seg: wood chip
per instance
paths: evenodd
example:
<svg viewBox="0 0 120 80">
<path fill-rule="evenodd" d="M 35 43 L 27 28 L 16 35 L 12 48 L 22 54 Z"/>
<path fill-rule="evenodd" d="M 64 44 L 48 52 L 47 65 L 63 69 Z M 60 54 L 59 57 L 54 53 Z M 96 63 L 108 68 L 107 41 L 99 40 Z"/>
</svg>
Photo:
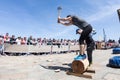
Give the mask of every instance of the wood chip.
<svg viewBox="0 0 120 80">
<path fill-rule="evenodd" d="M 60 69 L 56 69 L 58 70 L 55 70 L 55 72 L 60 72 Z"/>
</svg>

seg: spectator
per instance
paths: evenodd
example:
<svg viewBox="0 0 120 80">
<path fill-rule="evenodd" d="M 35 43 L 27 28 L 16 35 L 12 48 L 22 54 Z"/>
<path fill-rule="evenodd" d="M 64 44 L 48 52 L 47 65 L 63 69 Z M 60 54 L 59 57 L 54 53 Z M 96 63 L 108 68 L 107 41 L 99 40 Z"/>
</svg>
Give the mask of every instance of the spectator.
<svg viewBox="0 0 120 80">
<path fill-rule="evenodd" d="M 118 41 L 119 43 L 120 45 L 120 37 Z"/>
<path fill-rule="evenodd" d="M 4 42 L 3 38 L 4 38 L 1 34 L 0 37 L 0 54 L 3 55 L 3 48 L 4 44 L 3 46 Z"/>
<path fill-rule="evenodd" d="M 47 45 L 47 39 L 45 37 L 42 41 L 42 45 Z"/>
<path fill-rule="evenodd" d="M 64 45 L 67 45 L 67 41 L 68 40 L 64 39 Z"/>
<path fill-rule="evenodd" d="M 5 43 L 9 43 L 10 41 L 9 33 L 6 33 L 4 37 L 4 41 Z"/>
<path fill-rule="evenodd" d="M 52 40 L 50 38 L 47 42 L 47 45 L 52 45 Z"/>
<path fill-rule="evenodd" d="M 37 45 L 37 42 L 35 38 L 32 40 L 32 45 Z"/>
<path fill-rule="evenodd" d="M 39 38 L 37 39 L 38 45 L 42 45 L 42 40 L 43 39 Z"/>
<path fill-rule="evenodd" d="M 56 44 L 58 47 L 59 49 L 60 47 L 60 40 L 58 40 L 57 39 Z"/>
<path fill-rule="evenodd" d="M 27 41 L 28 46 L 29 45 L 32 45 L 32 40 L 33 40 L 32 36 L 30 36 Z"/>
<path fill-rule="evenodd" d="M 60 40 L 61 45 L 63 45 L 64 41 L 63 43 L 63 39 Z"/>
<path fill-rule="evenodd" d="M 21 45 L 26 45 L 27 43 L 27 38 L 25 37 L 23 38 L 21 38 Z"/>
<path fill-rule="evenodd" d="M 12 35 L 11 39 L 10 37 L 10 44 L 16 44 L 16 40 L 15 35 Z"/>
<path fill-rule="evenodd" d="M 21 37 L 18 37 L 16 40 L 16 44 L 19 45 L 21 45 Z"/>
<path fill-rule="evenodd" d="M 56 40 L 53 38 L 52 43 L 54 46 L 56 41 Z"/>
</svg>

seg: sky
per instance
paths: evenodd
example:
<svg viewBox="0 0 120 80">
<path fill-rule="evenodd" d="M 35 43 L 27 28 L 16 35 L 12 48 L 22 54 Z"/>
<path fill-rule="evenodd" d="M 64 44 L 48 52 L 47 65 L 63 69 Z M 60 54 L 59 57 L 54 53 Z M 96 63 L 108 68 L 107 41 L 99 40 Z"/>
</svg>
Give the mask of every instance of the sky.
<svg viewBox="0 0 120 80">
<path fill-rule="evenodd" d="M 92 37 L 96 40 L 103 40 L 104 35 L 103 34 L 103 29 L 104 29 L 106 34 L 107 40 L 111 39 L 118 40 L 120 36 L 120 24 L 117 12 L 117 9 L 120 9 L 120 0 L 0 0 L 0 34 L 4 35 L 5 33 L 9 33 L 10 37 L 12 35 L 24 37 L 24 36 L 28 37 L 31 35 L 36 38 L 40 38 L 38 37 L 45 38 L 51 38 L 62 39 L 60 38 L 67 39 L 79 39 L 79 35 L 76 35 L 76 29 L 78 29 L 77 27 L 73 25 L 71 26 L 65 26 L 57 23 L 58 12 L 57 7 L 61 6 L 62 8 L 61 13 L 61 17 L 65 17 L 70 14 L 73 15 L 75 15 L 81 18 L 82 18 L 92 25 L 95 30 L 96 30 L 97 34 Z"/>
</svg>

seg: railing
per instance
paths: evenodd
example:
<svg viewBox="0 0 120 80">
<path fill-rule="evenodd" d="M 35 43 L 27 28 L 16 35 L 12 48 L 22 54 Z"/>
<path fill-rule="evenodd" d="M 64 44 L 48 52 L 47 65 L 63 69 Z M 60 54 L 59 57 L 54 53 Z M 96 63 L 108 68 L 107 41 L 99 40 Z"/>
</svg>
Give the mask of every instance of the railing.
<svg viewBox="0 0 120 80">
<path fill-rule="evenodd" d="M 34 46 L 35 45 L 18 45 L 14 44 L 14 45 L 9 44 L 5 44 L 4 47 L 4 53 L 7 54 L 20 54 L 20 55 L 24 53 L 25 54 L 37 54 L 35 55 L 39 54 L 43 54 L 46 53 L 44 54 L 49 53 L 59 53 L 66 52 L 79 51 L 79 45 L 73 45 L 67 46 L 69 45 L 63 45 L 59 47 L 56 45 L 40 45 L 42 46 L 38 45 Z"/>
</svg>

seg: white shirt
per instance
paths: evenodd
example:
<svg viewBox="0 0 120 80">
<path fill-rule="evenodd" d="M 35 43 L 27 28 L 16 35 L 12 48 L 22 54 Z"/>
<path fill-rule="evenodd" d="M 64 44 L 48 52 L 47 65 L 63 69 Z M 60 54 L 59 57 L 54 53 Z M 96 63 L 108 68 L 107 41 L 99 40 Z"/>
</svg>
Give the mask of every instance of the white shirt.
<svg viewBox="0 0 120 80">
<path fill-rule="evenodd" d="M 21 39 L 16 39 L 16 41 L 17 45 L 21 45 Z"/>
</svg>

